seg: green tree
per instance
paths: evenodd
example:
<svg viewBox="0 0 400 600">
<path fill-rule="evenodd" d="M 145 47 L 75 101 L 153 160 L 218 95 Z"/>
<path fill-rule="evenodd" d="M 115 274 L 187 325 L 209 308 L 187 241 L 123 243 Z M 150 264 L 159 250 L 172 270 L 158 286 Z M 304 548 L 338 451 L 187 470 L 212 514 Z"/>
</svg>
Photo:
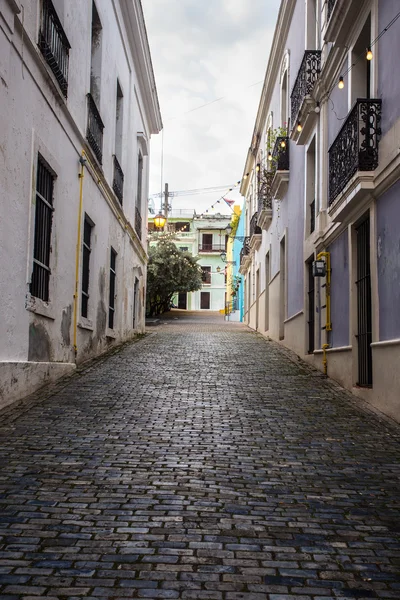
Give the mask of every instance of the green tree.
<svg viewBox="0 0 400 600">
<path fill-rule="evenodd" d="M 180 251 L 172 241 L 161 239 L 155 246 L 151 246 L 149 250 L 149 260 L 147 270 L 147 295 L 146 299 L 147 313 L 150 316 L 157 315 L 169 310 L 171 300 L 174 294 L 181 292 L 189 292 L 199 290 L 202 286 L 202 272 L 197 263 L 197 258 L 192 256 L 189 252 Z"/>
</svg>

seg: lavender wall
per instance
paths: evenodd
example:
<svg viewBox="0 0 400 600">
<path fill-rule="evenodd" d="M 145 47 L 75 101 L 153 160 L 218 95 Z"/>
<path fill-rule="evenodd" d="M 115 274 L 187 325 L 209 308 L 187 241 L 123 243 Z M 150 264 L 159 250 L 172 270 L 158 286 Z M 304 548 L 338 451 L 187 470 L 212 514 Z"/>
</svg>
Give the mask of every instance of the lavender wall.
<svg viewBox="0 0 400 600">
<path fill-rule="evenodd" d="M 348 243 L 348 233 L 346 229 L 329 247 L 328 250 L 331 254 L 331 311 L 332 331 L 330 335 L 330 342 L 332 347 L 348 346 L 349 342 L 349 266 Z"/>
<path fill-rule="evenodd" d="M 345 118 L 349 112 L 348 101 L 348 75 L 344 76 L 345 88 L 341 90 L 335 85 L 331 93 L 327 104 L 328 108 L 328 148 L 331 146 L 344 122 Z M 347 57 L 342 66 L 341 72 L 345 72 L 347 69 Z"/>
<path fill-rule="evenodd" d="M 378 270 L 379 316 L 379 334 L 380 340 L 384 340 L 400 338 L 400 230 L 399 226 L 400 220 L 400 180 L 377 200 L 377 246 Z"/>
<path fill-rule="evenodd" d="M 287 263 L 288 267 L 287 280 L 287 316 L 290 317 L 303 309 L 304 301 L 304 267 L 303 254 L 304 232 L 304 179 L 305 159 L 304 148 L 291 142 L 290 145 L 290 180 L 289 189 L 284 201 L 287 207 L 288 238 L 287 241 Z"/>
<path fill-rule="evenodd" d="M 400 104 L 399 100 L 400 92 L 400 82 L 398 60 L 399 62 L 400 49 L 399 20 L 382 36 L 379 42 L 378 67 L 378 97 L 383 99 L 382 114 L 382 133 L 385 134 L 400 116 Z M 380 0 L 378 7 L 378 17 L 379 31 L 383 30 L 397 14 L 400 8 L 400 4 L 399 0 Z"/>
</svg>

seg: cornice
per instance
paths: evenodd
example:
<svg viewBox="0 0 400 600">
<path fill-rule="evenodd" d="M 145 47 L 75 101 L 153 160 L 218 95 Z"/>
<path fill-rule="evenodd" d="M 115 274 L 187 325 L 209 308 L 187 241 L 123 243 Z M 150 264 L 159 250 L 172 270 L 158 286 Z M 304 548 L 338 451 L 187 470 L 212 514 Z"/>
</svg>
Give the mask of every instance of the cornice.
<svg viewBox="0 0 400 600">
<path fill-rule="evenodd" d="M 150 129 L 150 134 L 156 134 L 160 132 L 163 127 L 156 86 L 150 51 L 142 7 L 141 0 L 134 0 L 129 2 L 122 0 L 113 0 L 119 3 L 128 36 L 128 42 L 132 53 L 145 110 L 146 115 L 149 121 Z"/>
</svg>

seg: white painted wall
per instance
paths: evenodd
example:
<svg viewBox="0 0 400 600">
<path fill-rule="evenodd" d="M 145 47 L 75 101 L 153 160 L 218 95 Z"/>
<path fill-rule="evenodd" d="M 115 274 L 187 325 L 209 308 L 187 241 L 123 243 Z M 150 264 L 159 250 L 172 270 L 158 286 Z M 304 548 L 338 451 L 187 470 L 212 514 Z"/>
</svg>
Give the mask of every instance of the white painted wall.
<svg viewBox="0 0 400 600">
<path fill-rule="evenodd" d="M 95 1 L 103 29 L 100 115 L 104 123 L 103 164 L 99 166 L 86 142 L 87 94 L 90 88 L 91 23 L 91 2 L 69 1 L 60 18 L 71 46 L 69 61 L 68 98 L 64 98 L 52 73 L 37 46 L 40 11 L 40 0 L 27 3 L 22 14 L 13 0 L 3 0 L 0 6 L 0 207 L 0 253 L 2 261 L 0 284 L 0 406 L 33 390 L 21 374 L 33 357 L 49 366 L 49 379 L 65 373 L 65 362 L 73 366 L 76 357 L 73 348 L 73 313 L 78 219 L 82 224 L 86 212 L 94 224 L 90 265 L 89 310 L 88 320 L 80 317 L 82 237 L 79 241 L 79 259 L 77 361 L 83 361 L 143 330 L 146 266 L 146 230 L 148 179 L 148 156 L 144 156 L 143 184 L 141 198 L 142 240 L 134 232 L 137 183 L 137 158 L 139 149 L 147 155 L 150 136 L 162 128 L 142 14 L 139 0 L 132 3 L 104 0 Z M 50 286 L 50 301 L 46 303 L 30 296 L 34 234 L 36 174 L 38 151 L 55 173 Z M 112 190 L 117 77 L 124 94 L 124 126 L 121 163 L 124 174 L 124 196 L 122 208 Z M 109 263 L 111 245 L 117 252 L 116 324 L 112 332 L 106 326 L 109 298 Z M 83 149 L 87 155 L 83 184 L 83 210 L 79 216 L 80 181 L 78 176 L 80 168 L 79 159 Z M 135 277 L 139 278 L 140 288 L 136 325 L 133 330 L 133 288 Z M 34 388 L 46 381 L 46 377 L 32 378 Z"/>
</svg>

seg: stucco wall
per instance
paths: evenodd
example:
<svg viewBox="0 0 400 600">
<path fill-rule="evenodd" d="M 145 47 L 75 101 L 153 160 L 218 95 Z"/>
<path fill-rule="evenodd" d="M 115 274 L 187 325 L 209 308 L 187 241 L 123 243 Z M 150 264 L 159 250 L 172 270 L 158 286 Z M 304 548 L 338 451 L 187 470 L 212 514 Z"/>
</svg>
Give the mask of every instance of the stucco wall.
<svg viewBox="0 0 400 600">
<path fill-rule="evenodd" d="M 378 43 L 378 97 L 383 99 L 381 128 L 383 135 L 389 130 L 400 116 L 400 105 L 399 101 L 400 89 L 400 82 L 398 61 L 400 54 L 400 37 L 397 23 L 386 32 L 381 38 Z M 379 0 L 378 7 L 378 28 L 380 33 L 389 24 L 399 11 L 400 5 L 398 0 Z"/>
<path fill-rule="evenodd" d="M 303 308 L 304 298 L 304 271 L 303 254 L 304 232 L 304 178 L 305 158 L 304 149 L 290 142 L 290 180 L 288 192 L 284 201 L 286 203 L 288 230 L 288 236 L 286 245 L 287 249 L 287 317 L 291 317 Z"/>
<path fill-rule="evenodd" d="M 349 267 L 348 244 L 348 234 L 346 229 L 327 249 L 331 254 L 331 314 L 332 330 L 330 334 L 330 343 L 331 347 L 336 347 L 347 346 L 349 343 Z"/>
<path fill-rule="evenodd" d="M 377 200 L 377 253 L 379 308 L 379 340 L 386 340 L 400 338 L 400 231 L 399 227 L 400 219 L 400 180 Z"/>
</svg>

